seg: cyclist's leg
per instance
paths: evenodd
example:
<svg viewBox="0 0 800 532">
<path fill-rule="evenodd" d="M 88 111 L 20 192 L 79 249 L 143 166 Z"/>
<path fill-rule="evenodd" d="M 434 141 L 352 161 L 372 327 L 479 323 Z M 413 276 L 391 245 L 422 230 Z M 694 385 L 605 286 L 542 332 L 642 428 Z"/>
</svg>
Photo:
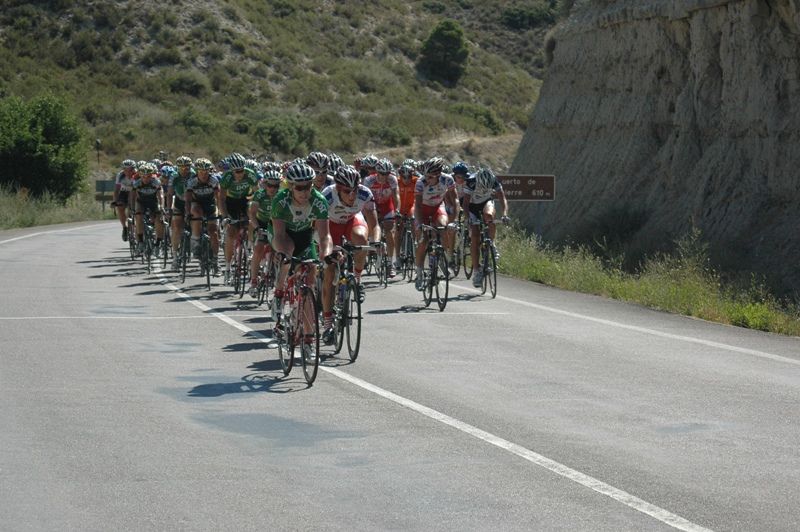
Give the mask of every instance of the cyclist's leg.
<svg viewBox="0 0 800 532">
<path fill-rule="evenodd" d="M 361 276 L 367 260 L 367 251 L 357 251 L 354 257 L 354 274 L 356 281 L 357 294 L 359 301 L 363 303 L 365 296 L 364 286 L 361 283 Z M 352 228 L 350 232 L 350 240 L 355 245 L 368 245 L 368 227 L 363 218 L 354 217 Z"/>
</svg>

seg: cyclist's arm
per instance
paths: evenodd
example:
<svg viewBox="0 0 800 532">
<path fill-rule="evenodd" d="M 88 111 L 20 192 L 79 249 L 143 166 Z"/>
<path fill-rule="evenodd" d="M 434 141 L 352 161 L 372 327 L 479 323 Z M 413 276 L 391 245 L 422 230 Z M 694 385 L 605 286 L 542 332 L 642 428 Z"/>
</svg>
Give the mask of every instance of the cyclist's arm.
<svg viewBox="0 0 800 532">
<path fill-rule="evenodd" d="M 504 219 L 507 215 L 507 206 L 508 206 L 506 197 L 504 191 L 501 189 L 496 192 L 498 201 L 500 208 L 500 217 Z"/>
<path fill-rule="evenodd" d="M 163 188 L 160 187 L 157 192 L 157 204 L 159 208 L 165 204 L 164 199 L 164 195 Z"/>
<path fill-rule="evenodd" d="M 248 212 L 249 226 L 255 231 L 258 227 L 257 214 L 259 207 L 259 202 L 256 200 L 252 200 L 249 205 Z"/>
<path fill-rule="evenodd" d="M 422 223 L 422 203 L 423 201 L 421 192 L 415 195 L 415 199 L 414 206 L 413 215 L 415 219 L 418 223 Z"/>
<path fill-rule="evenodd" d="M 457 194 L 455 188 L 453 188 L 446 191 L 444 199 L 445 203 L 450 205 L 453 213 L 454 218 L 457 218 L 460 212 L 460 203 L 457 198 Z"/>
<path fill-rule="evenodd" d="M 381 228 L 378 222 L 377 211 L 376 209 L 366 210 L 362 210 L 362 211 L 367 222 L 369 235 L 369 240 L 372 242 L 376 242 L 380 241 L 381 235 Z"/>
<path fill-rule="evenodd" d="M 173 207 L 174 195 L 175 194 L 173 186 L 168 186 L 166 194 L 166 199 L 165 204 L 167 211 L 172 210 Z"/>
<path fill-rule="evenodd" d="M 315 220 L 315 226 L 319 239 L 319 257 L 322 258 L 326 257 L 332 253 L 332 240 L 329 231 L 329 223 L 328 219 Z"/>
<path fill-rule="evenodd" d="M 192 195 L 192 189 L 187 188 L 184 195 L 185 208 L 185 212 L 188 219 L 191 215 Z"/>
<path fill-rule="evenodd" d="M 220 187 L 216 192 L 217 200 L 217 204 L 220 211 L 221 216 L 224 218 L 228 217 L 227 209 L 227 205 L 225 200 L 226 194 Z"/>
</svg>

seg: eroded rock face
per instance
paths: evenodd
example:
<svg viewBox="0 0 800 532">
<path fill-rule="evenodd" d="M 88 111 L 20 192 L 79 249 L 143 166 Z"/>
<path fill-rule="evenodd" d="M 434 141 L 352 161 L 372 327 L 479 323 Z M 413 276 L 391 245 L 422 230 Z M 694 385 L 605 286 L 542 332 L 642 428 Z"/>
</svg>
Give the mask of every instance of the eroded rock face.
<svg viewBox="0 0 800 532">
<path fill-rule="evenodd" d="M 638 211 L 641 224 L 632 237 L 642 249 L 658 249 L 662 243 L 686 233 L 694 223 L 712 245 L 712 251 L 723 263 L 774 275 L 788 287 L 800 288 L 800 38 L 800 0 L 738 0 L 606 1 L 577 1 L 570 18 L 553 31 L 549 44 L 552 61 L 530 124 L 512 166 L 512 172 L 557 174 L 557 201 L 551 204 L 514 204 L 513 211 L 547 239 L 560 240 L 587 234 L 593 226 L 626 211 Z"/>
</svg>

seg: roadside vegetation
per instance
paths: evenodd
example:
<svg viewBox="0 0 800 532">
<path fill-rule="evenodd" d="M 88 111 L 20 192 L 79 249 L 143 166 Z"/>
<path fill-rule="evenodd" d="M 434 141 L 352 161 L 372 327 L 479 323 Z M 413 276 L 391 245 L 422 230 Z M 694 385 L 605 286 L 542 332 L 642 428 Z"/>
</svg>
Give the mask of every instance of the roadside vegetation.
<svg viewBox="0 0 800 532">
<path fill-rule="evenodd" d="M 0 230 L 90 220 L 114 219 L 114 210 L 107 205 L 104 214 L 100 202 L 96 201 L 93 193 L 83 192 L 77 193 L 65 201 L 48 193 L 37 198 L 23 193 L 13 192 L 6 188 L 0 188 Z"/>
<path fill-rule="evenodd" d="M 800 335 L 800 310 L 796 304 L 781 301 L 772 295 L 763 282 L 753 279 L 746 282 L 724 282 L 721 274 L 710 266 L 707 246 L 703 244 L 699 231 L 695 231 L 677 241 L 672 253 L 645 258 L 635 272 L 623 270 L 624 257 L 619 256 L 611 260 L 605 260 L 586 246 L 556 246 L 545 243 L 517 228 L 501 228 L 498 232 L 498 246 L 503 254 L 499 266 L 502 273 L 515 277 L 573 291 L 588 293 L 643 305 L 651 308 L 742 327 L 789 335 Z"/>
</svg>

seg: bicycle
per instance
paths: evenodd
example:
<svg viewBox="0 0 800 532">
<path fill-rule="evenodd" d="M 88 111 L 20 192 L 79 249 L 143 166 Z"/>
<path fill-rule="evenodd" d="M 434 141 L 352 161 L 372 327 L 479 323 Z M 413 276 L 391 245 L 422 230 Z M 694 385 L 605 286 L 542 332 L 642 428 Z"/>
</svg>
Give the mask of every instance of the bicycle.
<svg viewBox="0 0 800 532">
<path fill-rule="evenodd" d="M 200 276 L 206 278 L 206 286 L 209 291 L 211 288 L 210 277 L 216 258 L 212 253 L 210 238 L 208 231 L 208 221 L 220 218 L 217 216 L 211 218 L 203 216 L 198 218 L 192 217 L 188 220 L 193 221 L 200 220 L 202 223 L 200 241 L 197 255 L 200 268 Z M 188 263 L 188 256 L 183 266 L 184 270 L 187 261 Z"/>
<path fill-rule="evenodd" d="M 135 227 L 135 222 L 134 215 L 130 208 L 128 210 L 128 215 L 126 219 L 126 224 L 128 237 L 128 241 L 131 260 L 135 260 L 138 254 Z"/>
<path fill-rule="evenodd" d="M 152 261 L 156 246 L 156 241 L 155 228 L 151 218 L 151 211 L 148 209 L 143 212 L 138 210 L 135 214 L 142 214 L 143 238 L 142 242 L 143 246 L 142 258 L 141 259 L 143 264 L 146 264 L 146 269 L 148 274 L 151 274 L 152 270 Z"/>
<path fill-rule="evenodd" d="M 482 275 L 481 288 L 481 294 L 485 294 L 488 286 L 492 297 L 495 298 L 497 293 L 497 269 L 496 262 L 498 254 L 494 242 L 489 235 L 489 225 L 498 223 L 494 219 L 488 223 L 481 218 L 480 223 L 479 266 Z"/>
<path fill-rule="evenodd" d="M 162 270 L 166 270 L 171 249 L 170 240 L 168 237 L 170 233 L 169 229 L 171 225 L 173 211 L 167 210 L 162 216 L 163 235 L 160 248 L 160 252 L 162 259 Z"/>
<path fill-rule="evenodd" d="M 295 349 L 299 347 L 299 352 L 306 382 L 311 386 L 317 376 L 320 358 L 319 305 L 314 289 L 314 279 L 308 279 L 312 265 L 320 265 L 320 261 L 313 259 L 301 259 L 294 257 L 290 259 L 282 258 L 283 263 L 290 262 L 285 294 L 281 305 L 284 311 L 279 314 L 275 328 L 278 341 L 278 352 L 284 376 L 288 376 L 294 364 Z M 299 267 L 295 273 L 295 266 Z"/>
<path fill-rule="evenodd" d="M 259 270 L 257 276 L 257 301 L 259 306 L 268 300 L 269 293 L 274 287 L 275 281 L 277 277 L 278 269 L 278 265 L 276 261 L 276 253 L 270 252 L 270 258 L 267 262 L 266 255 L 259 266 Z M 267 230 L 259 228 L 259 235 L 267 234 Z M 268 306 L 271 306 L 271 302 L 268 302 Z"/>
<path fill-rule="evenodd" d="M 249 266 L 248 233 L 247 218 L 241 218 L 239 219 L 229 219 L 227 223 L 233 225 L 239 225 L 239 230 L 235 239 L 231 267 L 230 277 L 226 280 L 226 284 L 231 283 L 234 289 L 234 294 L 238 294 L 240 299 L 244 295 L 249 277 Z"/>
<path fill-rule="evenodd" d="M 459 220 L 458 230 L 456 236 L 456 249 L 454 253 L 454 257 L 458 257 L 458 259 L 463 266 L 465 278 L 470 279 L 473 273 L 473 270 L 471 258 L 471 241 L 469 220 L 468 216 L 466 220 Z"/>
<path fill-rule="evenodd" d="M 423 296 L 426 308 L 430 305 L 435 296 L 439 310 L 443 311 L 447 304 L 449 288 L 449 269 L 446 254 L 441 241 L 441 232 L 445 230 L 447 226 L 433 226 L 422 224 L 421 229 L 427 233 L 427 242 L 426 253 L 428 257 L 428 268 L 424 273 Z"/>
<path fill-rule="evenodd" d="M 382 285 L 385 289 L 388 285 L 389 263 L 389 258 L 387 255 L 387 246 L 383 233 L 379 242 L 371 242 L 369 247 L 371 248 L 370 254 L 374 254 L 374 263 L 375 271 L 379 286 Z"/>
<path fill-rule="evenodd" d="M 345 255 L 344 261 L 338 265 L 338 273 L 336 277 L 336 290 L 333 308 L 335 337 L 334 354 L 341 352 L 346 335 L 349 357 L 353 363 L 359 355 L 361 332 L 361 322 L 362 318 L 361 307 L 357 294 L 357 282 L 354 272 L 354 252 L 373 249 L 370 245 L 363 246 L 353 245 L 345 240 L 341 247 Z"/>
<path fill-rule="evenodd" d="M 400 271 L 402 278 L 409 282 L 413 281 L 415 270 L 415 246 L 413 230 L 414 217 L 406 216 L 402 216 L 401 221 L 403 228 L 402 234 L 400 235 L 399 252 L 398 256 L 400 264 Z"/>
</svg>

